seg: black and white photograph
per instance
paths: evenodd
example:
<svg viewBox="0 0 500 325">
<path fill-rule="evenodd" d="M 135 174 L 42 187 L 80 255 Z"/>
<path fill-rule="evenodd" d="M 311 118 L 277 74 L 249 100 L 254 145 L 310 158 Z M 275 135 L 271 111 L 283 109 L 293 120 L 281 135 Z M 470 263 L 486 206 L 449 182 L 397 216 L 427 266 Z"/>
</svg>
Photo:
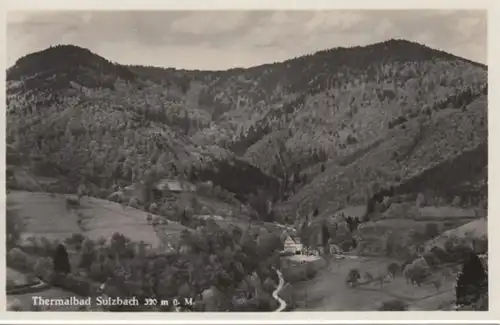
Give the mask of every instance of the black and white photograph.
<svg viewBox="0 0 500 325">
<path fill-rule="evenodd" d="M 479 9 L 363 10 L 293 10 L 7 11 L 6 16 L 6 201 L 6 308 L 8 312 L 263 312 L 488 311 L 488 11 Z"/>
</svg>

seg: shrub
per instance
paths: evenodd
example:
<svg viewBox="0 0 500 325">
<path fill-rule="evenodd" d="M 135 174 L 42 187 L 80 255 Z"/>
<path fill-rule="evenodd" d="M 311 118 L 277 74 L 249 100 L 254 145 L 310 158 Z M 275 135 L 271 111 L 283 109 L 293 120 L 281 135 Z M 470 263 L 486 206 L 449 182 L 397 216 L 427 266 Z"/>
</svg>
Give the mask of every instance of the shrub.
<svg viewBox="0 0 500 325">
<path fill-rule="evenodd" d="M 80 233 L 74 233 L 72 236 L 66 239 L 65 238 L 65 242 L 68 246 L 72 246 L 75 247 L 76 250 L 80 250 L 82 244 L 85 239 L 85 236 Z"/>
<path fill-rule="evenodd" d="M 34 266 L 34 273 L 39 277 L 43 279 L 46 279 L 51 277 L 52 269 L 52 263 L 50 259 L 51 258 L 43 257 L 39 259 L 38 260 Z"/>
<path fill-rule="evenodd" d="M 66 203 L 66 208 L 67 210 L 74 209 L 80 206 L 80 203 L 78 199 L 68 198 L 67 197 L 65 201 Z"/>
<path fill-rule="evenodd" d="M 438 258 L 431 252 L 426 252 L 422 254 L 422 256 L 425 260 L 430 268 L 436 268 L 440 262 Z"/>
<path fill-rule="evenodd" d="M 392 263 L 388 265 L 388 272 L 394 277 L 396 276 L 399 271 L 400 273 L 400 268 L 398 264 L 396 263 Z"/>
<path fill-rule="evenodd" d="M 427 223 L 425 226 L 425 234 L 427 237 L 428 238 L 434 238 L 439 235 L 440 232 L 439 227 L 437 224 L 433 223 Z"/>
<path fill-rule="evenodd" d="M 424 258 L 418 258 L 411 263 L 405 266 L 403 273 L 404 273 L 405 277 L 413 283 L 420 286 L 427 278 L 430 274 L 429 268 L 427 263 Z"/>
<path fill-rule="evenodd" d="M 17 248 L 13 248 L 8 252 L 6 257 L 7 261 L 7 264 L 13 267 L 13 268 L 25 271 L 31 271 L 33 270 L 37 260 L 33 260 L 28 254 L 24 253 L 21 249 Z"/>
<path fill-rule="evenodd" d="M 443 262 L 447 262 L 450 260 L 449 255 L 443 248 L 437 246 L 433 246 L 430 251 L 439 261 Z"/>
<path fill-rule="evenodd" d="M 361 275 L 358 269 L 356 268 L 352 269 L 351 269 L 348 274 L 346 280 L 347 283 L 353 284 L 357 283 L 357 282 L 361 277 Z"/>
<path fill-rule="evenodd" d="M 130 198 L 128 205 L 131 207 L 138 209 L 140 208 L 140 205 L 137 199 L 138 198 L 132 197 L 134 198 Z"/>
<path fill-rule="evenodd" d="M 158 207 L 154 201 L 153 204 L 152 202 L 148 208 L 148 211 L 152 213 L 157 213 L 158 211 Z"/>
</svg>

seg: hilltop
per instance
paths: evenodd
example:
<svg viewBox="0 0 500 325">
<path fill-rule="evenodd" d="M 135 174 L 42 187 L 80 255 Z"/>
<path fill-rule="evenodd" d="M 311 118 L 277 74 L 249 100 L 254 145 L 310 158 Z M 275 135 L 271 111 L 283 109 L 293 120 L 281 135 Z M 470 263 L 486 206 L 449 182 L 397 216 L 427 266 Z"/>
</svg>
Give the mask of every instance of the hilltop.
<svg viewBox="0 0 500 325">
<path fill-rule="evenodd" d="M 110 193 L 116 182 L 124 185 L 154 177 L 182 178 L 193 182 L 210 181 L 233 194 L 243 203 L 252 203 L 262 218 L 293 222 L 296 214 L 305 214 L 317 207 L 324 216 L 347 205 L 363 203 L 379 189 L 390 185 L 397 186 L 404 193 L 431 192 L 438 196 L 454 196 L 447 191 L 459 184 L 484 183 L 487 141 L 487 68 L 479 64 L 406 40 L 391 40 L 367 46 L 331 49 L 284 61 L 250 68 L 221 71 L 192 71 L 151 67 L 119 65 L 77 46 L 67 45 L 56 46 L 21 58 L 7 72 L 7 142 L 15 151 L 29 158 L 22 160 L 41 177 L 53 174 L 71 179 L 74 186 L 83 179 Z M 471 158 L 481 157 L 469 179 L 450 179 L 436 188 L 427 189 L 427 184 L 417 178 L 429 179 L 448 163 L 466 172 Z M 264 207 L 267 200 L 275 202 L 274 217 Z"/>
</svg>

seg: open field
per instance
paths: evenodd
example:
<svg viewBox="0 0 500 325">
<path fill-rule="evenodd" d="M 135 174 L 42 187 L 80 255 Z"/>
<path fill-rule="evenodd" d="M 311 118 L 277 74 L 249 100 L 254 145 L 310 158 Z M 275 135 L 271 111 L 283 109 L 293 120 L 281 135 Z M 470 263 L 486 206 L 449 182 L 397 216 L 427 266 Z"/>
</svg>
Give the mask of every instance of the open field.
<svg viewBox="0 0 500 325">
<path fill-rule="evenodd" d="M 488 228 L 487 219 L 482 218 L 473 221 L 454 229 L 449 230 L 444 232 L 436 238 L 426 243 L 426 247 L 429 248 L 432 246 L 438 246 L 443 247 L 445 242 L 449 237 L 454 236 L 458 238 L 480 238 L 487 235 Z"/>
<path fill-rule="evenodd" d="M 320 271 L 316 277 L 312 279 L 293 284 L 294 297 L 298 306 L 297 311 L 365 311 L 376 310 L 381 302 L 395 298 L 403 300 L 410 304 L 410 309 L 429 310 L 436 310 L 440 305 L 435 303 L 437 298 L 441 303 L 451 301 L 454 294 L 453 288 L 455 283 L 454 278 L 446 279 L 438 292 L 432 285 L 412 286 L 407 284 L 405 279 L 400 276 L 386 282 L 381 289 L 380 282 L 374 282 L 351 288 L 345 282 L 349 269 L 358 268 L 363 277 L 366 271 L 375 276 L 387 273 L 386 267 L 395 260 L 387 258 L 373 258 L 363 257 L 356 259 L 330 260 L 328 266 Z"/>
<path fill-rule="evenodd" d="M 80 233 L 93 240 L 97 240 L 101 237 L 110 238 L 114 232 L 118 232 L 137 242 L 143 241 L 155 247 L 162 243 L 154 227 L 148 224 L 146 212 L 130 207 L 125 208 L 116 203 L 95 198 L 84 197 L 81 201 L 81 205 L 78 209 L 70 211 L 66 210 L 65 195 L 32 192 L 12 191 L 7 195 L 7 203 L 25 223 L 23 237 L 34 236 L 41 236 L 51 239 L 63 240 L 75 233 Z M 175 236 L 186 228 L 178 223 L 169 221 L 168 225 L 157 226 L 158 230 L 167 235 Z M 83 220 L 79 225 L 78 219 Z"/>
<path fill-rule="evenodd" d="M 402 204 L 394 203 L 389 209 L 389 210 L 381 214 L 378 218 L 374 218 L 371 223 L 376 223 L 381 225 L 388 224 L 396 228 L 405 227 L 409 225 L 424 225 L 429 222 L 460 222 L 465 223 L 471 220 L 479 218 L 477 209 L 471 208 L 464 208 L 449 206 L 428 206 L 417 208 L 412 208 L 412 212 L 403 210 L 399 211 L 398 207 Z M 346 216 L 362 217 L 365 213 L 366 209 L 366 205 L 355 205 L 351 206 L 348 206 L 336 212 L 332 217 L 332 221 L 343 213 Z M 396 208 L 396 212 L 392 211 Z"/>
<path fill-rule="evenodd" d="M 27 276 L 22 273 L 10 268 L 6 268 L 6 277 L 7 283 L 18 286 L 25 285 L 29 284 L 30 282 Z"/>
</svg>

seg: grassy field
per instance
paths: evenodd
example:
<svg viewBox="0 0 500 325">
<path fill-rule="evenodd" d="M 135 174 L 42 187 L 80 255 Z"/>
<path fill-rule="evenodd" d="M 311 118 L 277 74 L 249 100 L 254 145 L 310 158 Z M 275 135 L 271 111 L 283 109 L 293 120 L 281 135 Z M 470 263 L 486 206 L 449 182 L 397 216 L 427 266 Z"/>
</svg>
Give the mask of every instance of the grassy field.
<svg viewBox="0 0 500 325">
<path fill-rule="evenodd" d="M 11 284 L 19 285 L 23 285 L 29 283 L 29 281 L 26 275 L 13 269 L 7 268 L 6 271 L 6 277 L 7 281 L 13 283 Z"/>
<path fill-rule="evenodd" d="M 487 219 L 481 218 L 482 219 L 475 220 L 459 227 L 458 228 L 449 230 L 444 232 L 439 236 L 431 241 L 427 242 L 426 245 L 427 248 L 434 246 L 438 246 L 443 247 L 446 240 L 452 236 L 459 238 L 480 238 L 487 235 L 488 228 Z"/>
<path fill-rule="evenodd" d="M 156 247 L 161 243 L 159 234 L 147 221 L 147 213 L 137 209 L 129 207 L 125 208 L 116 203 L 95 198 L 84 197 L 81 201 L 81 206 L 76 210 L 67 211 L 65 201 L 66 196 L 57 194 L 53 195 L 47 193 L 12 191 L 7 196 L 7 203 L 25 223 L 23 237 L 34 236 L 41 236 L 51 239 L 63 240 L 75 233 L 80 233 L 91 239 L 96 240 L 101 237 L 110 238 L 114 232 L 119 232 L 136 242 L 143 241 Z M 157 230 L 163 234 L 175 236 L 181 232 L 185 227 L 175 222 L 169 222 L 168 225 L 157 226 Z M 79 225 L 78 219 L 83 220 Z"/>
<path fill-rule="evenodd" d="M 388 264 L 394 260 L 387 258 L 370 258 L 364 257 L 357 259 L 347 259 L 338 261 L 330 260 L 328 266 L 320 271 L 314 279 L 301 282 L 293 285 L 294 297 L 298 307 L 296 311 L 374 311 L 384 301 L 396 298 L 405 301 L 410 305 L 410 309 L 425 310 L 436 310 L 441 303 L 447 303 L 453 299 L 455 279 L 446 279 L 438 292 L 432 285 L 412 286 L 407 284 L 405 279 L 400 276 L 385 283 L 382 289 L 378 281 L 352 288 L 346 285 L 345 280 L 350 269 L 358 268 L 363 276 L 368 271 L 374 276 L 385 273 Z"/>
</svg>

